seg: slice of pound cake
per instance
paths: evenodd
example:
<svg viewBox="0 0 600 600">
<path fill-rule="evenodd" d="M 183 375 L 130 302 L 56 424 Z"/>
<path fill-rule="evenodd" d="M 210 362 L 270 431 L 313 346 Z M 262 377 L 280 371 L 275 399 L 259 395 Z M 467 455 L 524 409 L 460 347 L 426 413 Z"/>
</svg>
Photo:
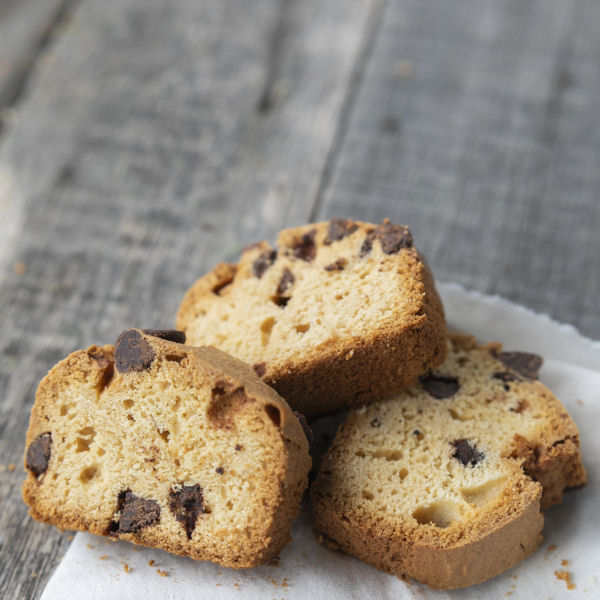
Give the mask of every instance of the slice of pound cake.
<svg viewBox="0 0 600 600">
<path fill-rule="evenodd" d="M 310 417 L 332 413 L 369 402 L 415 381 L 418 376 L 441 363 L 445 353 L 445 324 L 443 310 L 430 273 L 413 244 L 409 228 L 386 221 L 379 225 L 340 219 L 281 231 L 276 250 L 264 241 L 246 248 L 238 265 L 221 263 L 189 289 L 179 309 L 177 327 L 185 331 L 190 345 L 212 344 L 251 364 L 258 375 L 281 394 L 297 410 Z"/>
<path fill-rule="evenodd" d="M 83 530 L 237 568 L 259 565 L 277 555 L 285 545 L 305 487 L 310 463 L 307 440 L 301 424 L 284 400 L 255 376 L 250 367 L 215 348 L 191 348 L 181 344 L 185 339 L 183 332 L 129 329 L 122 333 L 115 345 L 78 350 L 54 367 L 39 385 L 27 435 L 25 464 L 28 474 L 22 493 L 33 517 L 63 529 Z"/>
<path fill-rule="evenodd" d="M 311 493 L 315 525 L 326 543 L 332 544 L 380 569 L 404 577 L 411 577 L 435 588 L 457 588 L 481 582 L 509 568 L 533 552 L 541 540 L 543 517 L 539 510 L 561 501 L 564 488 L 583 485 L 587 478 L 581 460 L 578 431 L 567 411 L 545 386 L 536 380 L 542 360 L 537 356 L 517 352 L 505 353 L 498 344 L 477 347 L 472 337 L 454 335 L 449 339 L 447 359 L 440 367 L 420 379 L 419 383 L 390 399 L 350 412 L 322 463 Z"/>
</svg>

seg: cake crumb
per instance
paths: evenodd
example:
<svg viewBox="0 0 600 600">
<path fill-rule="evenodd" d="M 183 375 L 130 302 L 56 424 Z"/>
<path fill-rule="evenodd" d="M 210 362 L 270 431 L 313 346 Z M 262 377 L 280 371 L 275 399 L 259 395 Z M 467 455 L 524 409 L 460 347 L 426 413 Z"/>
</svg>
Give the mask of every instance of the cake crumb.
<svg viewBox="0 0 600 600">
<path fill-rule="evenodd" d="M 16 469 L 14 461 L 7 466 L 7 470 L 12 472 L 13 471 Z"/>
<path fill-rule="evenodd" d="M 562 559 L 561 561 L 561 565 L 564 566 L 568 566 L 569 562 L 567 559 Z"/>
<path fill-rule="evenodd" d="M 35 579 L 38 577 L 38 573 L 37 572 L 33 572 L 31 576 L 34 580 Z"/>
<path fill-rule="evenodd" d="M 14 273 L 20 276 L 25 275 L 27 271 L 26 264 L 21 261 L 14 263 Z"/>
<path fill-rule="evenodd" d="M 576 403 L 580 406 L 584 406 L 584 402 L 580 399 L 578 398 L 576 401 Z"/>
<path fill-rule="evenodd" d="M 150 559 L 148 562 L 148 566 L 150 566 L 150 567 L 154 565 L 155 564 L 155 560 L 154 559 Z"/>
<path fill-rule="evenodd" d="M 68 536 L 67 539 L 68 541 L 72 541 L 74 538 L 74 537 L 72 534 Z"/>
<path fill-rule="evenodd" d="M 109 558 L 109 556 L 105 554 L 99 557 L 99 559 L 103 561 Z"/>
<path fill-rule="evenodd" d="M 289 585 L 287 579 L 288 578 L 284 578 L 281 584 L 281 587 L 289 587 Z"/>
<path fill-rule="evenodd" d="M 222 586 L 222 584 L 220 583 L 215 584 L 216 587 Z"/>
<path fill-rule="evenodd" d="M 556 545 L 552 544 L 547 547 L 547 551 L 550 552 L 554 552 L 556 549 Z"/>
<path fill-rule="evenodd" d="M 93 546 L 91 544 L 87 543 L 86 546 L 89 549 L 93 549 Z"/>
<path fill-rule="evenodd" d="M 128 563 L 124 563 L 123 568 L 124 566 L 124 572 L 128 574 L 129 573 L 133 570 L 129 567 Z"/>
<path fill-rule="evenodd" d="M 559 570 L 561 571 L 554 571 L 554 573 L 557 579 L 565 581 L 567 589 L 571 590 L 575 588 L 575 586 L 571 579 L 571 575 L 570 572 L 563 570 Z"/>
<path fill-rule="evenodd" d="M 157 569 L 157 573 L 162 577 L 166 577 L 170 575 L 169 574 L 167 571 L 162 571 L 164 570 Z"/>
</svg>

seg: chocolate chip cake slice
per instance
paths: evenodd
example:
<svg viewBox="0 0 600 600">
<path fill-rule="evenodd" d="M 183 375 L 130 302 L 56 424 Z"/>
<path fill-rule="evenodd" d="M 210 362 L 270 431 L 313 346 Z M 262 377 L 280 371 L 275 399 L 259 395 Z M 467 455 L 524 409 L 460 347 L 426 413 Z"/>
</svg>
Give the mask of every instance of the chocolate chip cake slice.
<svg viewBox="0 0 600 600">
<path fill-rule="evenodd" d="M 183 332 L 129 329 L 122 333 L 114 346 L 94 347 L 75 352 L 53 368 L 39 385 L 27 435 L 25 464 L 28 474 L 22 492 L 34 518 L 64 529 L 83 530 L 237 568 L 259 565 L 277 555 L 289 539 L 291 525 L 307 482 L 310 460 L 307 440 L 300 422 L 280 396 L 256 377 L 249 366 L 215 348 L 193 348 L 182 345 L 185 339 Z"/>
<path fill-rule="evenodd" d="M 189 289 L 179 309 L 177 327 L 185 331 L 190 345 L 212 344 L 251 364 L 258 375 L 281 394 L 293 407 L 309 417 L 328 414 L 370 402 L 415 381 L 418 376 L 441 363 L 445 352 L 445 324 L 443 310 L 430 273 L 416 249 L 409 228 L 386 221 L 379 225 L 341 219 L 281 231 L 276 250 L 264 241 L 247 247 L 237 265 L 221 263 Z"/>
<path fill-rule="evenodd" d="M 332 544 L 380 569 L 404 577 L 411 577 L 435 588 L 457 588 L 481 582 L 509 568 L 533 552 L 541 540 L 543 517 L 539 510 L 562 501 L 563 489 L 582 485 L 587 479 L 581 460 L 578 431 L 567 411 L 545 386 L 535 379 L 542 360 L 537 356 L 517 352 L 505 353 L 498 343 L 477 347 L 472 337 L 454 335 L 449 338 L 447 360 L 417 384 L 390 399 L 350 412 L 322 463 L 311 492 L 315 525 L 326 543 Z"/>
</svg>

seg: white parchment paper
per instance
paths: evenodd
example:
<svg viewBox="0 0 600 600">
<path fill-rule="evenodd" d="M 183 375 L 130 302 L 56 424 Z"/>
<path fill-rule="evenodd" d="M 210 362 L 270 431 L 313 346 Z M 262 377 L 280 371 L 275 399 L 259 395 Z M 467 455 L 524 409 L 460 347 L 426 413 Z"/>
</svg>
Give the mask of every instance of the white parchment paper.
<svg viewBox="0 0 600 600">
<path fill-rule="evenodd" d="M 504 343 L 506 349 L 537 352 L 546 358 L 539 378 L 549 386 L 570 412 L 580 429 L 584 461 L 589 477 L 587 487 L 567 494 L 562 504 L 545 512 L 544 541 L 535 554 L 510 571 L 480 585 L 451 592 L 434 591 L 418 583 L 406 583 L 393 576 L 382 573 L 354 558 L 328 550 L 316 541 L 312 532 L 306 500 L 293 528 L 291 541 L 282 552 L 278 564 L 238 571 L 171 555 L 163 551 L 138 547 L 122 542 L 114 542 L 79 532 L 44 590 L 41 600 L 86 599 L 198 600 L 255 598 L 260 599 L 412 599 L 439 600 L 449 598 L 496 600 L 503 598 L 524 599 L 600 599 L 600 343 L 585 339 L 573 328 L 501 299 L 467 291 L 454 284 L 440 284 L 450 328 L 475 334 L 480 341 L 498 340 Z M 575 587 L 568 590 L 565 581 L 557 579 L 554 571 L 567 571 Z M 317 426 L 319 432 L 335 423 L 331 420 Z"/>
</svg>

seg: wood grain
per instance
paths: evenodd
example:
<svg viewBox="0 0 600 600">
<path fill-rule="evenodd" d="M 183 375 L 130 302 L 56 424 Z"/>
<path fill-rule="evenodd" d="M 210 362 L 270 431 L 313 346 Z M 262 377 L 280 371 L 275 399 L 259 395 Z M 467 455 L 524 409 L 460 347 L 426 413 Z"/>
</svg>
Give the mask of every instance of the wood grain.
<svg viewBox="0 0 600 600">
<path fill-rule="evenodd" d="M 330 182 L 313 214 L 318 219 L 340 214 L 377 221 L 386 216 L 411 225 L 418 245 L 425 252 L 436 277 L 490 293 L 501 295 L 575 325 L 585 334 L 599 338 L 600 240 L 597 230 L 600 219 L 600 131 L 596 124 L 600 108 L 600 71 L 597 67 L 600 50 L 600 37 L 593 32 L 600 21 L 600 4 L 592 0 L 567 3 L 532 0 L 524 2 L 465 0 L 450 3 L 437 0 L 430 2 L 389 2 L 348 122 L 344 143 L 335 159 Z"/>
<path fill-rule="evenodd" d="M 67 536 L 30 520 L 20 499 L 22 445 L 37 382 L 53 364 L 73 350 L 94 343 L 111 343 L 125 326 L 170 328 L 184 291 L 198 275 L 219 260 L 234 259 L 243 245 L 261 238 L 273 238 L 281 227 L 307 221 L 336 128 L 337 116 L 344 101 L 372 7 L 362 0 L 298 1 L 255 0 L 249 12 L 242 1 L 210 2 L 149 0 L 84 0 L 69 20 L 69 24 L 37 68 L 13 123 L 4 133 L 0 150 L 0 380 L 2 386 L 0 464 L 16 463 L 16 470 L 0 472 L 0 598 L 38 597 L 54 565 L 68 546 Z"/>
</svg>

